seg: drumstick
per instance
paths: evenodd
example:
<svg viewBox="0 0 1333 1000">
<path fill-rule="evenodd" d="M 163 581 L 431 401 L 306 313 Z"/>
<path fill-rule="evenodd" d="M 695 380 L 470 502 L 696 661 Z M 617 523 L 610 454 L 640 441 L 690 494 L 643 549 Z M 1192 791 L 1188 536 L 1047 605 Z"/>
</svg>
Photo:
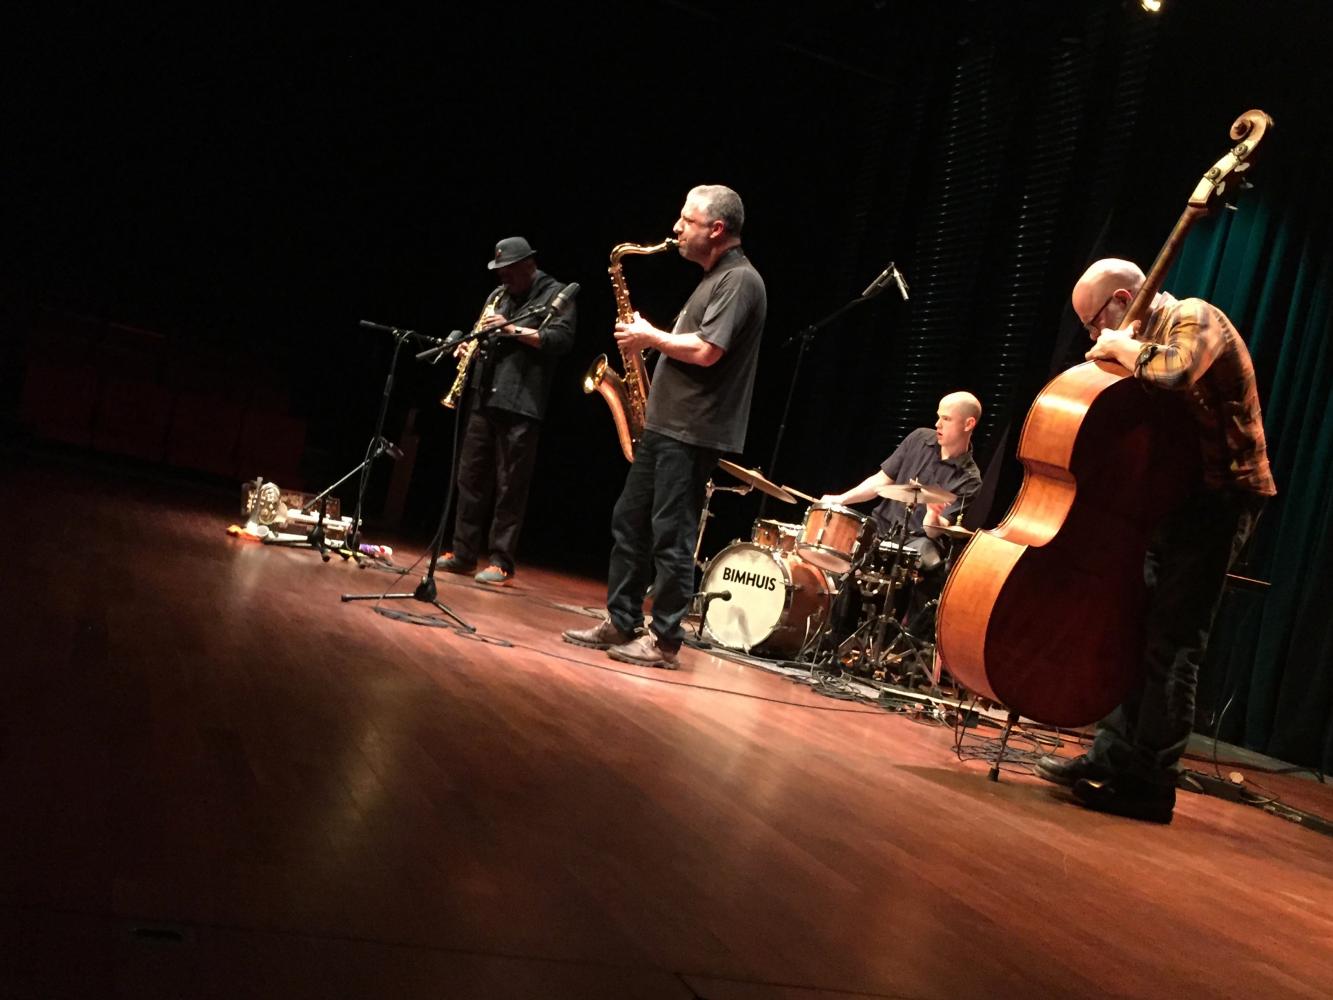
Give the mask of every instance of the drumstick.
<svg viewBox="0 0 1333 1000">
<path fill-rule="evenodd" d="M 817 502 L 817 498 L 809 495 L 789 485 L 784 485 L 782 488 L 792 495 L 804 500 L 811 502 Z"/>
</svg>

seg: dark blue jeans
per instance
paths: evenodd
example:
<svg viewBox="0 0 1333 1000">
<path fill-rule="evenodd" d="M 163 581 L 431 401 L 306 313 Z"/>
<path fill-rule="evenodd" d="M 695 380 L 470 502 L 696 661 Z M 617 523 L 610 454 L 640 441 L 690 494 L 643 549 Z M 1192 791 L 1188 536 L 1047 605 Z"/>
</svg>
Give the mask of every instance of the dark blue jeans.
<svg viewBox="0 0 1333 1000">
<path fill-rule="evenodd" d="M 630 633 L 644 624 L 643 604 L 650 581 L 653 587 L 653 613 L 652 630 L 662 647 L 673 650 L 679 647 L 685 634 L 681 626 L 694 588 L 693 548 L 707 481 L 720 456 L 717 451 L 688 444 L 647 430 L 639 443 L 612 520 L 612 548 L 608 578 L 608 610 L 612 623 L 623 632 Z"/>
<path fill-rule="evenodd" d="M 1145 579 L 1150 592 L 1144 660 L 1145 683 L 1100 723 L 1089 757 L 1112 771 L 1153 784 L 1174 784 L 1176 766 L 1185 749 L 1193 724 L 1198 675 L 1228 570 L 1256 526 L 1265 498 L 1251 493 L 1202 490 L 1161 522 L 1152 538 L 1145 563 Z"/>
</svg>

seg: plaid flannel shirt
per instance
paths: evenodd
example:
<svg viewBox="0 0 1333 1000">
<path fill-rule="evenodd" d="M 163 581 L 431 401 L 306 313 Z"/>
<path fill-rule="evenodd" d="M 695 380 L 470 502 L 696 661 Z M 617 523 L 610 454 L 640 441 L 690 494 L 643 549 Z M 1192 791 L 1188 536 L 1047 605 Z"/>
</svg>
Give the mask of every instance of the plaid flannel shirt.
<svg viewBox="0 0 1333 1000">
<path fill-rule="evenodd" d="M 1166 301 L 1149 316 L 1141 339 L 1145 342 L 1135 365 L 1134 376 L 1160 388 L 1187 393 L 1188 406 L 1198 426 L 1205 485 L 1214 489 L 1231 488 L 1269 496 L 1277 493 L 1267 456 L 1261 410 L 1250 353 L 1226 315 L 1218 308 L 1198 298 L 1179 300 L 1164 294 Z"/>
</svg>

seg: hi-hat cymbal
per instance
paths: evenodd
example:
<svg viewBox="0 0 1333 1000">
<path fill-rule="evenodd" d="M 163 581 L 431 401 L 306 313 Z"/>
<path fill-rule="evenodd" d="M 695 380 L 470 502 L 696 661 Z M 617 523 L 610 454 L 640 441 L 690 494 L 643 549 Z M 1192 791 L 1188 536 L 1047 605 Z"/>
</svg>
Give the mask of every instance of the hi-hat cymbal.
<svg viewBox="0 0 1333 1000">
<path fill-rule="evenodd" d="M 796 503 L 795 497 L 785 489 L 769 480 L 758 470 L 747 469 L 727 460 L 719 460 L 718 465 L 726 472 L 768 495 L 788 503 Z"/>
<path fill-rule="evenodd" d="M 951 537 L 961 539 L 969 538 L 976 533 L 971 529 L 966 528 L 960 525 L 945 525 L 943 526 L 930 526 L 931 530 L 935 530 Z"/>
<path fill-rule="evenodd" d="M 940 487 L 924 485 L 913 481 L 905 484 L 890 484 L 876 488 L 877 494 L 881 497 L 906 503 L 951 503 L 957 499 L 956 494 Z"/>
</svg>

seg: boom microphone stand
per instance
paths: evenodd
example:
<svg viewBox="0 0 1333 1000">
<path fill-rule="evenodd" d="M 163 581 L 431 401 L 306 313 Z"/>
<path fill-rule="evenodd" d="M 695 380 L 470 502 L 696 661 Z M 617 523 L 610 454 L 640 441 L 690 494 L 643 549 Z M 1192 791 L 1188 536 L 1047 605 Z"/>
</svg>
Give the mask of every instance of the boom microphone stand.
<svg viewBox="0 0 1333 1000">
<path fill-rule="evenodd" d="M 788 347 L 799 338 L 799 349 L 792 373 L 788 392 L 768 468 L 770 477 L 776 477 L 777 462 L 785 433 L 788 418 L 803 359 L 817 333 L 854 308 L 875 298 L 892 282 L 896 285 L 903 299 L 909 298 L 906 282 L 894 263 L 890 262 L 887 268 L 877 276 L 861 295 L 851 300 L 821 319 L 788 338 L 783 346 Z M 766 495 L 761 501 L 759 512 L 761 518 L 765 515 L 768 502 Z"/>
<path fill-rule="evenodd" d="M 363 600 L 415 600 L 432 605 L 454 623 L 465 634 L 475 634 L 478 630 L 438 599 L 438 589 L 435 579 L 435 568 L 443 547 L 443 542 L 455 496 L 460 456 L 460 432 L 464 415 L 461 410 L 454 422 L 453 439 L 448 490 L 438 526 L 428 555 L 426 572 L 412 593 L 344 594 L 340 598 L 344 602 Z M 417 355 L 417 359 L 434 362 L 460 345 L 472 341 L 482 341 L 478 348 L 485 351 L 485 338 L 489 336 L 506 336 L 487 329 L 476 329 L 465 335 L 453 335 Z M 546 306 L 524 310 L 505 321 L 511 325 L 538 315 L 553 316 L 578 292 L 577 283 L 567 286 Z M 434 616 L 404 613 L 381 607 L 377 605 L 373 610 L 384 616 L 421 625 L 447 628 L 450 624 Z"/>
</svg>

